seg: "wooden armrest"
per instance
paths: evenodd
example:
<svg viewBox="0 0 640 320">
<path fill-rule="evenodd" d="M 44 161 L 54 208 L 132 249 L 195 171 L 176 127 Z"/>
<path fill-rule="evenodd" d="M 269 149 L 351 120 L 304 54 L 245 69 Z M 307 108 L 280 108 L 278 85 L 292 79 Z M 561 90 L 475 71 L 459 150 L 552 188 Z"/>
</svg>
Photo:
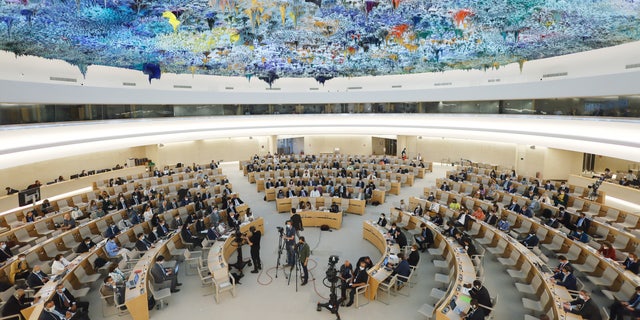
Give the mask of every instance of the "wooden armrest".
<svg viewBox="0 0 640 320">
<path fill-rule="evenodd" d="M 489 310 L 491 311 L 495 310 L 491 307 L 490 307 L 480 304 L 478 304 L 478 306 Z"/>
</svg>

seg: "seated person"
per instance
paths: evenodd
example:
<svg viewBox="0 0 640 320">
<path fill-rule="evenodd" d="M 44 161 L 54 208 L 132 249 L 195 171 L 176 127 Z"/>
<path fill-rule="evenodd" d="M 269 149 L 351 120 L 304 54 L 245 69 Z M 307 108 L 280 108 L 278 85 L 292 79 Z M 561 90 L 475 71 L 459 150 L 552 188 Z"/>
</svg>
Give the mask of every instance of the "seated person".
<svg viewBox="0 0 640 320">
<path fill-rule="evenodd" d="M 398 279 L 398 285 L 402 285 L 406 280 L 409 276 L 411 272 L 411 267 L 409 263 L 402 252 L 400 252 L 397 256 L 400 261 L 399 262 L 395 267 L 393 270 L 392 275 L 398 275 L 402 277 Z M 389 263 L 387 267 L 392 267 Z"/>
<path fill-rule="evenodd" d="M 449 209 L 456 211 L 460 210 L 461 206 L 457 201 L 458 200 L 454 198 L 449 205 Z"/>
<path fill-rule="evenodd" d="M 122 258 L 126 261 L 128 261 L 129 256 L 130 252 L 128 249 L 119 247 L 115 240 L 115 237 L 110 237 L 107 241 L 104 248 L 109 258 L 113 258 L 118 256 L 122 256 Z"/>
<path fill-rule="evenodd" d="M 10 269 L 9 280 L 11 284 L 15 284 L 16 280 L 21 279 L 26 279 L 30 273 L 30 269 L 27 261 L 26 260 L 26 255 L 22 253 L 18 255 L 18 259 L 12 262 Z"/>
<path fill-rule="evenodd" d="M 135 244 L 136 249 L 141 252 L 145 252 L 150 249 L 153 248 L 153 244 L 149 241 L 145 237 L 144 233 L 141 232 L 136 235 L 138 239 Z"/>
<path fill-rule="evenodd" d="M 80 243 L 76 249 L 76 253 L 84 253 L 89 251 L 90 249 L 95 247 L 96 245 L 91 239 L 90 237 L 85 237 L 83 241 L 83 242 Z"/>
<path fill-rule="evenodd" d="M 603 242 L 602 245 L 598 251 L 599 255 L 600 254 L 607 259 L 616 260 L 616 251 L 609 242 Z"/>
<path fill-rule="evenodd" d="M 192 236 L 191 230 L 190 229 L 187 224 L 182 225 L 181 234 L 182 240 L 186 243 L 190 243 L 194 245 L 194 247 L 200 247 L 202 246 L 201 242 L 202 241 L 197 238 Z"/>
<path fill-rule="evenodd" d="M 151 273 L 156 284 L 163 284 L 164 282 L 169 280 L 171 282 L 170 287 L 170 291 L 173 293 L 181 291 L 175 287 L 180 286 L 183 284 L 179 283 L 177 277 L 179 276 L 175 273 L 175 269 L 171 268 L 166 268 L 163 266 L 164 262 L 164 256 L 160 255 L 156 259 L 156 261 L 151 269 Z"/>
<path fill-rule="evenodd" d="M 531 230 L 527 237 L 526 237 L 520 242 L 525 246 L 530 248 L 532 247 L 536 247 L 539 243 L 539 239 L 536 234 L 536 232 L 535 230 Z"/>
<path fill-rule="evenodd" d="M 629 253 L 628 258 L 623 261 L 622 265 L 625 269 L 630 271 L 635 274 L 639 274 L 639 268 L 640 264 L 638 261 L 638 256 L 634 253 Z"/>
<path fill-rule="evenodd" d="M 568 237 L 569 239 L 579 241 L 583 243 L 588 243 L 589 241 L 589 236 L 585 233 L 584 233 L 582 228 L 577 228 L 576 230 L 570 233 Z"/>
<path fill-rule="evenodd" d="M 432 218 L 431 216 L 431 222 L 439 226 L 441 226 L 443 224 L 444 220 L 441 214 L 440 213 L 436 213 Z"/>
<path fill-rule="evenodd" d="M 29 275 L 26 280 L 28 286 L 33 289 L 39 288 L 49 281 L 49 276 L 41 270 L 41 266 L 37 265 L 35 266 L 34 266 L 32 271 Z"/>
<path fill-rule="evenodd" d="M 414 267 L 418 265 L 420 258 L 420 256 L 418 252 L 418 247 L 415 243 L 411 246 L 411 250 L 408 258 L 407 259 L 409 265 Z"/>
<path fill-rule="evenodd" d="M 562 269 L 562 278 L 558 279 L 554 279 L 556 284 L 564 287 L 568 290 L 572 290 L 573 291 L 577 290 L 577 278 L 573 275 L 572 268 L 568 266 L 564 266 Z"/>
<path fill-rule="evenodd" d="M 100 294 L 104 297 L 107 304 L 112 306 L 116 303 L 121 306 L 124 302 L 125 295 L 123 286 L 118 286 L 115 281 L 111 276 L 107 276 L 104 280 L 104 282 L 100 289 Z"/>
<path fill-rule="evenodd" d="M 506 216 L 502 216 L 497 225 L 497 226 L 500 231 L 507 232 L 510 230 L 510 224 L 507 220 L 507 218 Z"/>
<path fill-rule="evenodd" d="M 434 242 L 434 237 L 432 231 L 428 228 L 426 223 L 421 223 L 420 227 L 421 229 L 420 233 L 414 235 L 414 238 L 419 247 L 420 251 L 423 252 L 431 246 Z"/>
<path fill-rule="evenodd" d="M 477 300 L 473 298 L 470 302 L 470 306 L 469 310 L 460 314 L 462 318 L 460 319 L 469 320 L 481 320 L 485 319 L 486 315 L 485 314 L 485 309 L 480 307 Z"/>
<path fill-rule="evenodd" d="M 29 307 L 38 302 L 39 297 L 33 298 L 27 298 L 25 295 L 25 290 L 21 288 L 18 288 L 11 297 L 7 300 L 2 309 L 2 317 L 6 317 L 14 315 L 21 315 L 21 310 Z"/>
<path fill-rule="evenodd" d="M 629 315 L 635 318 L 640 317 L 640 286 L 637 286 L 634 293 L 628 301 L 619 301 L 616 299 L 614 303 L 609 307 L 610 320 L 623 320 L 625 316 Z"/>
<path fill-rule="evenodd" d="M 0 263 L 4 263 L 4 262 L 14 256 L 10 249 L 7 245 L 5 241 L 1 241 L 0 244 Z"/>
<path fill-rule="evenodd" d="M 484 221 L 486 216 L 484 210 L 480 207 L 478 206 L 474 212 L 473 211 L 472 217 L 479 221 Z"/>
<path fill-rule="evenodd" d="M 572 229 L 582 228 L 586 233 L 589 229 L 591 224 L 591 220 L 587 217 L 585 213 L 581 211 L 579 211 L 579 217 L 576 221 L 575 224 Z"/>
<path fill-rule="evenodd" d="M 563 307 L 566 311 L 582 316 L 582 319 L 587 320 L 602 320 L 601 314 L 598 307 L 595 303 L 591 298 L 589 292 L 585 290 L 581 290 L 578 298 L 573 301 L 563 303 Z"/>
<path fill-rule="evenodd" d="M 85 214 L 82 210 L 80 210 L 78 206 L 74 206 L 73 210 L 71 211 L 71 215 L 74 220 L 79 221 L 77 220 L 82 220 L 88 217 Z"/>
<path fill-rule="evenodd" d="M 397 229 L 396 232 L 395 240 L 399 247 L 402 248 L 406 247 L 408 243 L 407 240 L 406 236 L 401 230 Z"/>
<path fill-rule="evenodd" d="M 28 223 L 35 222 L 37 218 L 37 217 L 34 213 L 35 210 L 30 210 L 32 211 L 28 211 L 23 219 L 23 220 L 24 223 Z"/>
<path fill-rule="evenodd" d="M 562 279 L 563 277 L 562 269 L 566 266 L 572 267 L 570 262 L 568 260 L 564 255 L 559 255 L 561 256 L 558 256 L 559 263 L 557 267 L 553 269 L 554 274 L 553 278 L 556 279 Z"/>
<path fill-rule="evenodd" d="M 381 213 L 381 215 L 378 220 L 377 223 L 379 226 L 385 227 L 387 225 L 387 221 L 386 217 L 384 213 Z"/>
<path fill-rule="evenodd" d="M 369 280 L 365 261 L 359 261 L 358 266 L 354 273 L 354 275 L 347 285 L 348 288 L 351 289 L 349 295 L 349 301 L 345 306 L 349 307 L 353 304 L 356 291 L 358 287 L 367 285 Z"/>
<path fill-rule="evenodd" d="M 58 254 L 54 257 L 54 261 L 52 262 L 51 271 L 53 275 L 59 275 L 66 271 L 70 263 L 62 254 Z"/>
<path fill-rule="evenodd" d="M 483 305 L 479 307 L 484 310 L 484 314 L 487 315 L 491 312 L 491 310 L 481 307 L 484 306 L 491 308 L 493 305 L 491 301 L 490 295 L 486 287 L 485 288 L 480 280 L 474 280 L 471 289 L 469 292 L 470 298 L 477 300 L 478 304 Z"/>
<path fill-rule="evenodd" d="M 56 290 L 52 297 L 52 299 L 54 302 L 56 310 L 60 312 L 69 312 L 73 314 L 78 314 L 82 315 L 88 319 L 88 314 L 89 302 L 77 300 L 70 291 L 66 289 L 62 283 L 61 283 L 56 286 Z M 74 316 L 72 319 L 76 319 Z"/>
<path fill-rule="evenodd" d="M 60 230 L 66 231 L 76 227 L 76 223 L 75 219 L 73 219 L 69 213 L 65 213 L 67 214 L 64 214 L 64 218 L 60 228 L 62 229 Z"/>
<path fill-rule="evenodd" d="M 368 256 L 362 256 L 364 257 L 360 257 L 357 262 L 356 265 L 360 266 L 363 261 L 365 266 L 366 270 L 369 270 L 373 265 L 371 258 Z"/>
</svg>

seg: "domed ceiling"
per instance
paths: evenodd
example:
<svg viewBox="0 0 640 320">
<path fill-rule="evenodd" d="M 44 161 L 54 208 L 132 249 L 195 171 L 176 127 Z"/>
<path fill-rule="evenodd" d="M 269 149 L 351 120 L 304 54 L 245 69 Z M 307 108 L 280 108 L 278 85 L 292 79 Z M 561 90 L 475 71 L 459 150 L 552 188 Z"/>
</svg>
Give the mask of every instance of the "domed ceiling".
<svg viewBox="0 0 640 320">
<path fill-rule="evenodd" d="M 415 73 L 462 69 L 496 68 L 514 62 L 523 64 L 530 60 L 590 50 L 640 40 L 640 0 L 451 0 L 447 1 L 411 0 L 208 0 L 0 0 L 0 49 L 16 53 L 63 60 L 77 66 L 84 73 L 89 65 L 101 65 L 140 70 L 149 75 L 149 80 L 160 77 L 162 72 L 256 77 L 271 83 L 280 77 L 313 77 L 321 83 L 335 77 Z"/>
</svg>

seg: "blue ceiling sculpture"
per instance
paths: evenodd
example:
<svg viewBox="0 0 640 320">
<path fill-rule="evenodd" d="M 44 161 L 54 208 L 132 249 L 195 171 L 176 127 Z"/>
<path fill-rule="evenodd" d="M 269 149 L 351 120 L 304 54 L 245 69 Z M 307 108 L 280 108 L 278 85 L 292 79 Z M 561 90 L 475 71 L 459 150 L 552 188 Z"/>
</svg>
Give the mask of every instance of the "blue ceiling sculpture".
<svg viewBox="0 0 640 320">
<path fill-rule="evenodd" d="M 462 69 L 486 69 L 516 62 L 522 65 L 525 61 L 595 49 L 640 40 L 640 0 L 386 0 L 156 0 L 0 0 L 0 49 L 18 54 L 65 60 L 86 72 L 88 65 L 102 65 L 141 70 L 151 78 L 159 78 L 161 72 L 257 77 L 271 83 L 280 77 L 311 77 L 322 83 L 335 77 L 415 73 Z"/>
</svg>

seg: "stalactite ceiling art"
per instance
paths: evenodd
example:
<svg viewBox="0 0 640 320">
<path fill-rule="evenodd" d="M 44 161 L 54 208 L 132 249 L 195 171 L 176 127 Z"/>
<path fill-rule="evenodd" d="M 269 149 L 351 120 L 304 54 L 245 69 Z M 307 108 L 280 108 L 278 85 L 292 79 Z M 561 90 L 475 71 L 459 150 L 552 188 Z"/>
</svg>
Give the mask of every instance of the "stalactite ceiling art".
<svg viewBox="0 0 640 320">
<path fill-rule="evenodd" d="M 337 77 L 415 73 L 460 69 L 486 69 L 548 57 L 590 50 L 640 40 L 640 0 L 303 0 L 0 0 L 0 49 L 18 54 L 65 60 L 85 71 L 89 65 L 104 65 L 144 71 L 150 78 L 159 78 L 161 72 L 256 77 L 271 82 L 283 77 L 307 77 L 325 80 Z"/>
</svg>

